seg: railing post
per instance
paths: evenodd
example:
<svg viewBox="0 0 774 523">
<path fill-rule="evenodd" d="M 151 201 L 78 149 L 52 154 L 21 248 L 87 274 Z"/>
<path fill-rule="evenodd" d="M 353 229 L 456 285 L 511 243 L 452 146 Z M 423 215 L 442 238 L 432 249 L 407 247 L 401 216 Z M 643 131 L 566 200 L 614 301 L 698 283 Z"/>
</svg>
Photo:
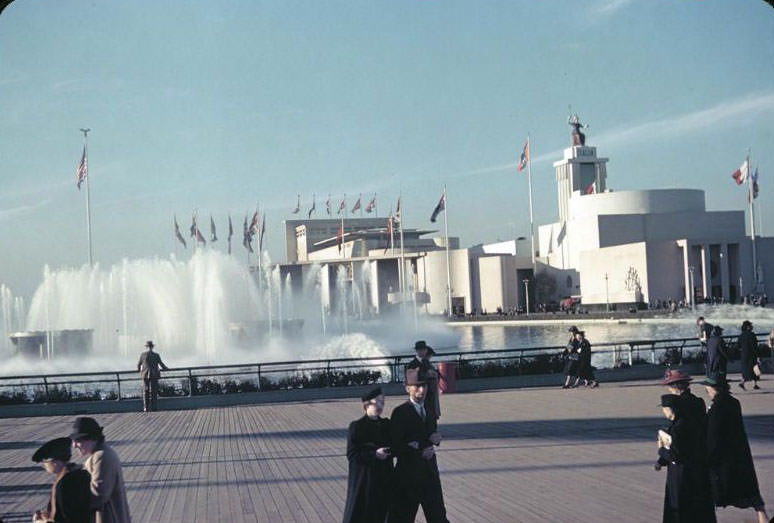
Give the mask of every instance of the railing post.
<svg viewBox="0 0 774 523">
<path fill-rule="evenodd" d="M 326 366 L 326 377 L 325 384 L 326 382 L 326 387 L 330 387 L 330 360 L 328 360 Z"/>
<path fill-rule="evenodd" d="M 192 373 L 192 371 L 189 367 L 188 370 L 189 390 L 188 397 L 192 397 L 193 395 L 194 383 L 194 379 Z"/>
<path fill-rule="evenodd" d="M 261 377 L 261 364 L 258 364 L 257 368 L 258 384 L 258 390 L 260 391 L 262 390 Z"/>
<path fill-rule="evenodd" d="M 116 372 L 117 388 L 117 397 L 116 401 L 121 401 L 122 399 L 121 386 L 120 374 Z"/>
<path fill-rule="evenodd" d="M 522 375 L 523 373 L 522 363 L 523 351 L 521 351 L 519 352 L 518 363 L 518 375 Z"/>
<path fill-rule="evenodd" d="M 628 357 L 629 366 L 632 367 L 633 365 L 633 346 L 630 342 L 629 346 Z"/>
<path fill-rule="evenodd" d="M 652 364 L 656 365 L 656 354 L 655 343 L 651 345 L 652 360 Z"/>
<path fill-rule="evenodd" d="M 43 379 L 45 394 L 45 403 L 47 403 L 50 401 L 49 390 L 48 386 L 47 377 L 44 376 Z"/>
</svg>

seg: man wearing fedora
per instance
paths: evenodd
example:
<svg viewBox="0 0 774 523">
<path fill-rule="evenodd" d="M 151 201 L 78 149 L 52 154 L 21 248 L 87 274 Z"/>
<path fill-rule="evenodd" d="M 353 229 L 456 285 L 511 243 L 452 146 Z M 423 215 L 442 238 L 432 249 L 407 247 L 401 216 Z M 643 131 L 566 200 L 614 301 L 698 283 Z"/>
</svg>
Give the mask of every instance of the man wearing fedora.
<svg viewBox="0 0 774 523">
<path fill-rule="evenodd" d="M 90 491 L 91 508 L 95 510 L 95 516 L 94 523 L 131 523 L 131 519 L 127 500 L 120 459 L 115 451 L 106 443 L 102 428 L 95 419 L 88 417 L 77 417 L 73 424 L 73 431 L 69 438 L 73 440 L 73 445 L 86 459 L 84 466 L 91 476 Z"/>
<path fill-rule="evenodd" d="M 410 363 L 406 365 L 406 369 L 418 369 L 427 381 L 427 388 L 424 401 L 424 405 L 428 413 L 428 416 L 434 424 L 432 432 L 437 431 L 437 421 L 441 415 L 439 387 L 439 379 L 440 375 L 436 367 L 431 364 L 430 357 L 436 353 L 431 346 L 427 345 L 424 340 L 420 340 L 415 343 L 415 358 Z"/>
<path fill-rule="evenodd" d="M 417 511 L 421 504 L 427 523 L 448 523 L 434 447 L 440 443 L 440 435 L 434 431 L 435 424 L 425 407 L 425 396 L 427 389 L 427 379 L 419 369 L 407 369 L 406 374 L 406 391 L 409 399 L 394 409 L 390 420 L 391 432 L 391 452 L 397 459 L 395 471 L 395 498 L 389 516 L 389 523 L 409 523 L 414 522 Z"/>
<path fill-rule="evenodd" d="M 377 387 L 364 394 L 361 398 L 364 415 L 349 425 L 347 444 L 347 456 L 349 463 L 348 484 L 343 523 L 384 523 L 389 509 L 393 480 L 393 461 L 390 451 L 390 420 L 381 417 L 384 407 L 384 397 L 381 387 Z"/>
<path fill-rule="evenodd" d="M 37 450 L 31 460 L 36 463 L 42 463 L 45 470 L 54 476 L 51 494 L 47 509 L 36 511 L 33 517 L 33 523 L 61 522 L 66 523 L 91 523 L 93 512 L 90 507 L 90 474 L 80 466 L 70 462 L 72 443 L 71 438 L 57 438 L 46 443 Z"/>
<path fill-rule="evenodd" d="M 145 343 L 146 351 L 141 354 L 138 363 L 137 368 L 140 373 L 142 381 L 143 397 L 143 412 L 157 411 L 158 385 L 158 381 L 160 377 L 160 370 L 169 370 L 167 366 L 163 363 L 159 354 L 153 351 L 154 343 L 150 340 Z"/>
</svg>

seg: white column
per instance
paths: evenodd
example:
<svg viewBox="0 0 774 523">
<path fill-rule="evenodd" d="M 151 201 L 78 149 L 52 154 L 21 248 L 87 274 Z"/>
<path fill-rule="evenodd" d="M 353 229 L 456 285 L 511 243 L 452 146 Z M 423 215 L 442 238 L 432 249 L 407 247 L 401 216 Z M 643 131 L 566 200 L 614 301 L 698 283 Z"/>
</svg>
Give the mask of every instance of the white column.
<svg viewBox="0 0 774 523">
<path fill-rule="evenodd" d="M 710 297 L 711 286 L 710 277 L 711 279 L 710 256 L 710 249 L 709 244 L 701 244 L 701 262 L 702 284 L 702 294 L 704 299 Z"/>
<path fill-rule="evenodd" d="M 682 248 L 683 258 L 684 286 L 684 297 L 686 305 L 690 305 L 691 295 L 692 292 L 690 280 L 690 273 L 689 268 L 691 264 L 690 261 L 690 246 L 687 240 L 683 239 L 677 241 L 678 246 Z"/>
</svg>

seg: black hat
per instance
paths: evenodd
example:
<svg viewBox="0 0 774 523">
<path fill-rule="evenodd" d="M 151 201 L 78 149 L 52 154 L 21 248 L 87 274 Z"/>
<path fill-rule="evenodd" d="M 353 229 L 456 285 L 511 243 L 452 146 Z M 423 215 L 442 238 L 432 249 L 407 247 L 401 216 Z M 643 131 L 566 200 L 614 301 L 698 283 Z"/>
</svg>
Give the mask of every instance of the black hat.
<svg viewBox="0 0 774 523">
<path fill-rule="evenodd" d="M 419 369 L 407 369 L 405 375 L 406 373 L 406 379 L 405 381 L 406 385 L 422 385 L 427 383 L 426 377 L 424 373 L 421 373 Z"/>
<path fill-rule="evenodd" d="M 705 380 L 700 383 L 704 385 L 712 387 L 716 389 L 721 390 L 728 388 L 728 382 L 725 375 L 717 373 L 711 373 Z"/>
<path fill-rule="evenodd" d="M 95 419 L 88 417 L 77 417 L 73 424 L 73 432 L 69 437 L 73 440 L 83 439 L 96 440 L 102 437 L 102 427 L 99 426 Z"/>
<path fill-rule="evenodd" d="M 432 355 L 436 353 L 435 352 L 432 347 L 426 344 L 425 340 L 420 340 L 415 343 L 415 350 L 426 349 L 428 355 Z"/>
<path fill-rule="evenodd" d="M 361 400 L 364 402 L 368 401 L 377 397 L 383 394 L 381 387 L 377 387 L 372 389 L 363 395 L 361 396 Z"/>
<path fill-rule="evenodd" d="M 678 403 L 680 396 L 673 394 L 665 394 L 661 396 L 661 401 L 659 406 L 665 407 L 669 407 L 675 409 Z"/>
<path fill-rule="evenodd" d="M 49 441 L 43 445 L 36 451 L 32 457 L 32 461 L 36 463 L 51 459 L 56 459 L 67 463 L 71 457 L 71 450 L 72 442 L 70 438 L 64 437 L 62 438 L 57 438 Z"/>
<path fill-rule="evenodd" d="M 578 330 L 577 326 L 573 325 L 574 326 L 569 327 L 568 332 L 570 332 L 574 333 L 578 332 Z"/>
<path fill-rule="evenodd" d="M 153 348 L 154 346 L 154 344 L 152 340 L 147 340 L 145 344 L 145 347 L 149 348 Z"/>
<path fill-rule="evenodd" d="M 753 324 L 748 320 L 744 320 L 741 326 L 741 330 L 743 331 L 746 330 L 752 330 L 753 328 Z"/>
</svg>

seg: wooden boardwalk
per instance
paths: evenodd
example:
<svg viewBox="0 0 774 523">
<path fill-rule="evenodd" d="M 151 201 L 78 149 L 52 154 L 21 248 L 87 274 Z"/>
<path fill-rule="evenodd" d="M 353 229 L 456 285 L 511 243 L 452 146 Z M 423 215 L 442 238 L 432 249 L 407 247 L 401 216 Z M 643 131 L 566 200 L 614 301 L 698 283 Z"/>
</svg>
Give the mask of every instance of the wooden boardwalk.
<svg viewBox="0 0 774 523">
<path fill-rule="evenodd" d="M 651 382 L 604 385 L 597 390 L 525 389 L 443 396 L 442 432 L 445 438 L 437 454 L 449 517 L 452 522 L 660 522 L 665 473 L 652 470 L 656 455 L 655 432 L 664 421 L 657 406 L 662 389 Z M 130 506 L 135 523 L 162 522 L 339 522 L 345 498 L 347 463 L 344 455 L 347 423 L 361 414 L 358 401 L 333 400 L 301 404 L 276 404 L 155 413 L 106 414 L 96 416 L 123 462 Z M 50 491 L 50 477 L 29 459 L 39 444 L 51 438 L 68 434 L 72 417 L 0 419 L 0 516 L 5 522 L 28 521 L 33 510 L 44 506 Z M 764 499 L 774 507 L 774 383 L 769 381 L 761 394 L 739 392 Z M 717 511 L 721 522 L 753 521 L 752 511 L 725 509 Z M 388 397 L 387 413 L 405 398 Z M 706 399 L 703 387 L 694 386 L 695 392 Z"/>
</svg>

